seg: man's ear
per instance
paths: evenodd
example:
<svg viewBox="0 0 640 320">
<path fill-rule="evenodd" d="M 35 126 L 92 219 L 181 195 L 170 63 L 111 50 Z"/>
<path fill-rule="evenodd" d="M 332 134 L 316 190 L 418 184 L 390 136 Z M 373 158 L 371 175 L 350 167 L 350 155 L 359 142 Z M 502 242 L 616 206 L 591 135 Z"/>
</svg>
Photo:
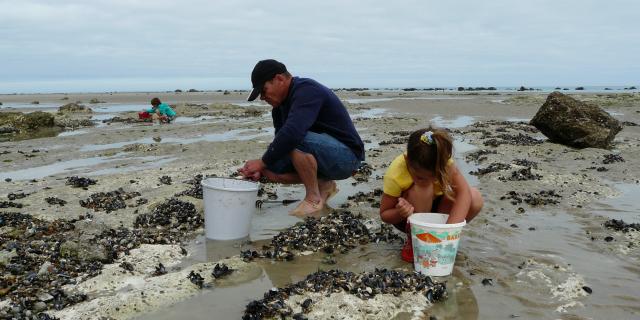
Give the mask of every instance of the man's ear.
<svg viewBox="0 0 640 320">
<path fill-rule="evenodd" d="M 276 74 L 274 78 L 281 82 L 286 79 L 284 75 L 282 74 Z"/>
</svg>

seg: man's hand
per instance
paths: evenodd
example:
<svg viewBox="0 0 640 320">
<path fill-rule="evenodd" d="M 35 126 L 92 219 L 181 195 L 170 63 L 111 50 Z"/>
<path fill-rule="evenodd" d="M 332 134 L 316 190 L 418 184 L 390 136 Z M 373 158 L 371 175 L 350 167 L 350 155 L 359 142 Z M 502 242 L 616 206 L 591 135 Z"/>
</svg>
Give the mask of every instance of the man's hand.
<svg viewBox="0 0 640 320">
<path fill-rule="evenodd" d="M 267 167 L 261 159 L 253 159 L 255 160 L 250 160 L 246 162 L 244 166 L 237 171 L 244 177 L 256 181 L 260 179 L 262 175 L 262 171 Z"/>
<path fill-rule="evenodd" d="M 414 213 L 414 207 L 405 199 L 401 197 L 399 199 L 398 197 L 398 202 L 395 207 L 399 210 L 399 214 L 405 219 L 407 218 Z"/>
</svg>

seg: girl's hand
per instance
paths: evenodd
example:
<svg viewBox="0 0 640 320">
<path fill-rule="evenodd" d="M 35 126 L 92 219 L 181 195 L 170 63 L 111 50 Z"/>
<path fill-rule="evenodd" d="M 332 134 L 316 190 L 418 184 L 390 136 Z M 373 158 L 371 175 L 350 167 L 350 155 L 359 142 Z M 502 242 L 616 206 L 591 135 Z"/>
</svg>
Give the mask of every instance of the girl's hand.
<svg viewBox="0 0 640 320">
<path fill-rule="evenodd" d="M 396 206 L 401 217 L 405 219 L 407 218 L 414 213 L 414 207 L 408 201 L 401 197 L 399 199 L 398 197 L 398 202 Z"/>
</svg>

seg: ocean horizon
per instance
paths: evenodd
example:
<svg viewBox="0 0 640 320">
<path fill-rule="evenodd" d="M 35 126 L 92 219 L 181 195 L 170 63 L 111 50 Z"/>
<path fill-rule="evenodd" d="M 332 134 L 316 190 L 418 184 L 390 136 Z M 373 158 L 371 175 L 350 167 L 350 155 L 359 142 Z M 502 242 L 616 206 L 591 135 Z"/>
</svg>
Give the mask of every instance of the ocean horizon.
<svg viewBox="0 0 640 320">
<path fill-rule="evenodd" d="M 214 83 L 204 83 L 180 85 L 153 85 L 146 87 L 147 82 L 142 81 L 125 85 L 121 84 L 117 85 L 105 84 L 101 86 L 80 86 L 70 85 L 69 81 L 64 81 L 54 86 L 43 86 L 38 82 L 22 82 L 17 86 L 12 86 L 0 81 L 0 95 L 54 94 L 84 94 L 117 93 L 164 92 L 222 92 L 227 91 L 242 92 L 250 90 L 250 86 L 233 86 L 211 85 Z M 521 91 L 534 92 L 550 92 L 557 91 L 580 92 L 640 92 L 640 85 L 633 84 L 625 85 L 559 85 L 551 86 L 547 85 L 539 86 L 517 85 L 505 86 L 483 85 L 435 86 L 416 85 L 398 86 L 386 86 L 382 85 L 374 86 L 355 85 L 351 86 L 332 86 L 327 83 L 328 87 L 334 90 L 361 91 L 422 91 L 455 92 L 475 91 L 498 92 L 517 92 Z"/>
</svg>

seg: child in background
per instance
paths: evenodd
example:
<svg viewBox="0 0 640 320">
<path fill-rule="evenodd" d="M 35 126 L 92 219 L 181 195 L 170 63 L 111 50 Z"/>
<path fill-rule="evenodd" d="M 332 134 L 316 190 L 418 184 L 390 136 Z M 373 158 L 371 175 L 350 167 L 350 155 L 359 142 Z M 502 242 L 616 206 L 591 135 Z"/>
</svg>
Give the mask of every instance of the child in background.
<svg viewBox="0 0 640 320">
<path fill-rule="evenodd" d="M 159 98 L 155 97 L 151 101 L 152 108 L 145 111 L 139 113 L 139 119 L 152 119 L 153 114 L 157 114 L 159 121 L 163 123 L 169 123 L 176 118 L 176 112 L 168 105 L 166 103 L 162 103 Z"/>
<path fill-rule="evenodd" d="M 469 222 L 478 214 L 483 205 L 482 196 L 476 188 L 472 188 L 455 165 L 452 156 L 453 142 L 446 130 L 431 128 L 417 130 L 410 135 L 406 154 L 400 155 L 393 160 L 384 176 L 383 193 L 380 206 L 380 215 L 382 220 L 387 223 L 392 224 L 408 235 L 407 240 L 402 249 L 401 255 L 402 259 L 408 262 L 413 262 L 413 252 L 408 217 L 415 212 L 435 212 L 449 214 L 447 224 L 458 223 L 465 220 Z"/>
</svg>

